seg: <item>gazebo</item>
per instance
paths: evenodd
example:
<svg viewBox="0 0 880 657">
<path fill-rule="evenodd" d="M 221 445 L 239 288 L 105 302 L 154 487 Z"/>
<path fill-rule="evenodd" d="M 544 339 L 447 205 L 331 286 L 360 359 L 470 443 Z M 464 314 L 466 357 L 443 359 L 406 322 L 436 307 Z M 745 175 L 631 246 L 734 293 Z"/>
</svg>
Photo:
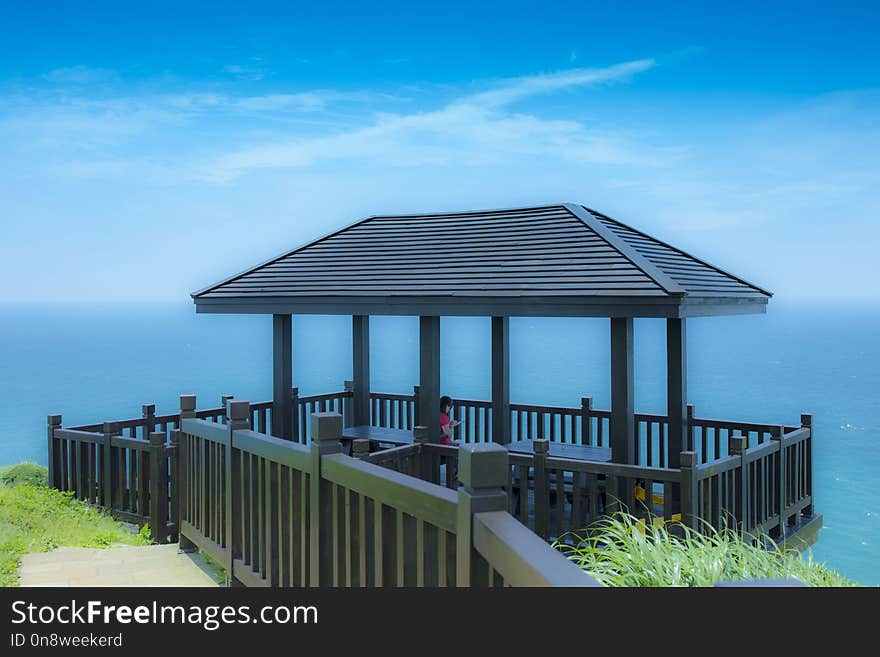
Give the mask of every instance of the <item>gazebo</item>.
<svg viewBox="0 0 880 657">
<path fill-rule="evenodd" d="M 735 528 L 759 541 L 767 535 L 792 547 L 814 543 L 823 522 L 813 498 L 812 416 L 802 415 L 798 426 L 697 417 L 686 396 L 686 320 L 691 317 L 764 312 L 771 293 L 600 213 L 574 203 L 514 209 L 366 218 L 193 294 L 197 313 L 270 313 L 273 317 L 273 400 L 254 403 L 224 395 L 221 408 L 198 408 L 195 395 L 181 394 L 179 412 L 157 416 L 154 403 L 142 405 L 143 417 L 64 428 L 60 414 L 47 417 L 49 483 L 131 522 L 148 523 L 160 542 L 177 536 L 183 549 L 202 549 L 226 566 L 229 581 L 251 586 L 526 585 L 594 583 L 545 541 L 565 540 L 622 510 L 644 527 L 669 525 L 671 531 Z M 509 321 L 518 316 L 597 317 L 610 319 L 611 409 L 595 409 L 587 396 L 578 407 L 510 403 Z M 491 400 L 455 400 L 466 412 L 459 445 L 440 445 L 440 316 L 491 316 Z M 291 316 L 295 314 L 352 315 L 352 378 L 343 391 L 300 397 L 293 383 Z M 420 317 L 420 382 L 412 396 L 370 390 L 369 318 L 374 314 Z M 634 407 L 633 319 L 667 319 L 667 415 L 640 414 Z M 442 258 L 439 244 L 454 251 L 454 258 Z M 468 423 L 468 412 L 478 412 L 481 422 Z"/>
<path fill-rule="evenodd" d="M 368 424 L 370 411 L 369 316 L 373 315 L 420 316 L 419 417 L 438 418 L 440 409 L 440 316 L 491 316 L 491 438 L 496 443 L 510 442 L 509 355 L 509 318 L 520 316 L 577 317 L 608 317 L 611 324 L 611 393 L 610 444 L 614 463 L 634 463 L 636 437 L 634 401 L 633 318 L 667 318 L 667 397 L 669 449 L 667 467 L 679 467 L 679 453 L 687 447 L 686 319 L 692 317 L 764 312 L 771 293 L 605 215 L 581 205 L 569 204 L 451 213 L 368 217 L 192 294 L 198 313 L 252 313 L 273 315 L 273 369 L 274 377 L 271 434 L 289 439 L 292 435 L 292 383 L 291 314 L 351 314 L 353 325 L 353 423 Z M 439 440 L 439 423 L 426 421 L 432 440 Z M 455 253 L 451 258 L 442 257 L 440 246 Z"/>
</svg>

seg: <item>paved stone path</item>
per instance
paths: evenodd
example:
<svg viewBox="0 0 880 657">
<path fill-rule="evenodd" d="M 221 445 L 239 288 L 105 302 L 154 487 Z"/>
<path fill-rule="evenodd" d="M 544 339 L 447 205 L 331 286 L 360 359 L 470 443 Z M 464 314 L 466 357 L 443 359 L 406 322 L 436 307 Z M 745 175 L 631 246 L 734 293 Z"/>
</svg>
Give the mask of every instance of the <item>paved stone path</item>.
<svg viewBox="0 0 880 657">
<path fill-rule="evenodd" d="M 91 586 L 113 587 L 118 586 L 133 586 L 156 587 L 170 586 L 191 587 L 217 587 L 219 582 L 217 571 L 198 553 L 187 554 L 179 553 L 177 544 L 113 547 L 105 549 L 70 547 L 59 547 L 49 552 L 23 555 L 19 571 L 21 587 L 60 586 L 64 587 Z"/>
</svg>

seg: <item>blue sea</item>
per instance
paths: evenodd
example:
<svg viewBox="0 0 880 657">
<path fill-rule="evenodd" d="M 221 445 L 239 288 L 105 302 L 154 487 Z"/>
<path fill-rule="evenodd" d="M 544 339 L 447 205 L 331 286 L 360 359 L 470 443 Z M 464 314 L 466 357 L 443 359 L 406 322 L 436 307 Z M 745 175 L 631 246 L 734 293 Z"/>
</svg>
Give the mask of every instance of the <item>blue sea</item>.
<svg viewBox="0 0 880 657">
<path fill-rule="evenodd" d="M 773 302 L 766 315 L 693 319 L 688 322 L 688 396 L 700 417 L 797 424 L 802 411 L 814 414 L 815 506 L 824 516 L 825 527 L 812 551 L 814 559 L 865 585 L 880 586 L 880 496 L 877 488 L 880 459 L 880 306 Z M 179 393 L 196 393 L 200 407 L 217 406 L 222 393 L 257 402 L 271 398 L 271 317 L 196 315 L 188 301 L 178 304 L 0 305 L 0 464 L 31 460 L 46 463 L 46 415 L 61 412 L 65 425 L 140 416 L 141 403 L 156 403 L 158 413 L 176 412 Z M 515 402 L 577 406 L 582 396 L 593 396 L 596 408 L 609 408 L 609 320 L 516 318 L 511 320 L 511 399 Z M 348 317 L 298 316 L 294 318 L 294 382 L 303 394 L 337 391 L 351 375 L 351 323 Z M 442 388 L 451 397 L 490 398 L 488 318 L 443 318 L 441 324 Z M 371 323 L 372 390 L 409 393 L 418 379 L 418 318 L 376 318 Z M 661 319 L 635 322 L 636 403 L 639 411 L 665 413 L 665 325 Z"/>
</svg>

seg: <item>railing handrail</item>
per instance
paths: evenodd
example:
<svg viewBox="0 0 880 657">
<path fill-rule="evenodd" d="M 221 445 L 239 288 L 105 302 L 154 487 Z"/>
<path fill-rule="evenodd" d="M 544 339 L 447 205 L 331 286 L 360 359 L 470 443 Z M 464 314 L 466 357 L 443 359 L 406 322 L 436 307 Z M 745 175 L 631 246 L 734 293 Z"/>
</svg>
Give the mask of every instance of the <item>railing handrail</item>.
<svg viewBox="0 0 880 657">
<path fill-rule="evenodd" d="M 549 469 L 555 469 L 568 471 L 636 479 L 647 479 L 659 482 L 679 483 L 681 479 L 680 469 L 662 468 L 618 463 L 585 461 L 567 458 L 546 456 L 545 467 Z"/>
<path fill-rule="evenodd" d="M 259 433 L 249 429 L 241 429 L 233 431 L 232 448 L 267 459 L 273 462 L 305 472 L 311 472 L 312 468 L 311 453 L 309 448 L 296 442 L 277 438 L 270 435 Z"/>
<path fill-rule="evenodd" d="M 344 390 L 342 391 L 317 394 L 306 396 L 299 396 L 298 398 L 299 402 L 304 403 L 333 400 L 342 398 L 353 397 L 353 392 Z M 271 406 L 272 402 L 266 402 Z M 252 408 L 256 405 L 253 403 Z"/>
<path fill-rule="evenodd" d="M 192 419 L 186 418 L 181 421 L 181 431 L 188 434 L 219 443 L 225 444 L 228 439 L 228 430 L 225 425 L 210 422 L 200 419 Z"/>
<path fill-rule="evenodd" d="M 408 445 L 401 445 L 375 452 L 364 457 L 362 460 L 368 463 L 379 464 L 396 460 L 397 459 L 419 454 L 422 450 L 422 444 L 412 444 Z"/>
<path fill-rule="evenodd" d="M 401 393 L 391 393 L 372 391 L 369 394 L 371 399 L 383 399 L 390 400 L 411 401 L 414 399 L 414 395 Z"/>
<path fill-rule="evenodd" d="M 578 567 L 563 555 L 505 511 L 474 513 L 473 526 L 473 546 L 504 579 L 506 584 L 514 586 L 540 587 L 544 586 L 563 587 L 598 587 L 602 585 L 590 575 Z"/>
<path fill-rule="evenodd" d="M 457 498 L 455 492 L 434 484 L 341 454 L 333 454 L 321 458 L 321 478 L 373 499 L 378 503 L 393 505 L 394 508 L 450 532 L 456 532 Z"/>
<path fill-rule="evenodd" d="M 512 403 L 510 405 L 511 411 L 522 411 L 539 412 L 559 414 L 581 414 L 582 410 L 580 407 L 575 408 L 573 407 L 553 406 L 532 404 Z M 484 402 L 489 404 L 491 407 L 491 402 Z"/>
<path fill-rule="evenodd" d="M 731 471 L 741 467 L 742 460 L 742 456 L 733 454 L 710 462 L 695 465 L 696 477 L 698 481 L 704 479 Z"/>
</svg>

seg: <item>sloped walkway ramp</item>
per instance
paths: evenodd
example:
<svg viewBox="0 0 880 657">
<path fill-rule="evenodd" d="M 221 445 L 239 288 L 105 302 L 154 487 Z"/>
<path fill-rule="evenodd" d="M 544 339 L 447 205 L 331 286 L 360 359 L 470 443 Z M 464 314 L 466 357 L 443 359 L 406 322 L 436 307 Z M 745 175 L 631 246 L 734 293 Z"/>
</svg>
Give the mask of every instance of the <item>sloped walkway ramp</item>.
<svg viewBox="0 0 880 657">
<path fill-rule="evenodd" d="M 19 571 L 21 587 L 68 587 L 91 586 L 110 587 L 123 586 L 164 587 L 217 587 L 220 581 L 219 573 L 198 553 L 187 554 L 179 552 L 177 543 L 164 545 L 114 547 L 106 549 L 71 547 L 59 547 L 49 552 L 23 555 Z"/>
</svg>

